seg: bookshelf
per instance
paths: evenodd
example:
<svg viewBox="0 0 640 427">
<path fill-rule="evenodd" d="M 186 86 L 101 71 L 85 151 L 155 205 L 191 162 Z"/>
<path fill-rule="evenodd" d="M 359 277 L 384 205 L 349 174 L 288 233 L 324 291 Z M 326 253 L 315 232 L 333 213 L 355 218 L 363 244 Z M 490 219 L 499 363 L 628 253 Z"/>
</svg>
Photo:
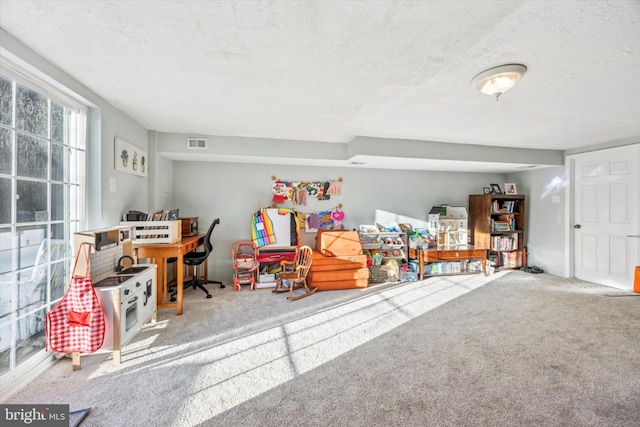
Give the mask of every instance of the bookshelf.
<svg viewBox="0 0 640 427">
<path fill-rule="evenodd" d="M 489 259 L 495 263 L 496 267 L 511 269 L 519 268 L 526 265 L 526 252 L 524 248 L 525 212 L 525 195 L 488 194 L 469 195 L 469 220 L 470 242 L 475 248 L 487 248 Z"/>
</svg>

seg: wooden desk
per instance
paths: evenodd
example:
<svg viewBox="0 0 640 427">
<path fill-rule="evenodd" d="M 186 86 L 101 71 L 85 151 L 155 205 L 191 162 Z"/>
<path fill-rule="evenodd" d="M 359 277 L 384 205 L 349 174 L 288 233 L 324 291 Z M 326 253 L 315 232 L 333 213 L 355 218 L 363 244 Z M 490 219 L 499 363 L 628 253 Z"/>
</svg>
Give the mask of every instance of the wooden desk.
<svg viewBox="0 0 640 427">
<path fill-rule="evenodd" d="M 171 244 L 147 244 L 133 245 L 133 252 L 136 259 L 145 258 L 158 265 L 157 274 L 157 308 L 177 308 L 177 315 L 183 314 L 183 299 L 184 271 L 183 255 L 194 250 L 204 242 L 205 234 L 196 234 L 198 235 L 184 237 L 180 242 Z M 177 274 L 177 301 L 172 303 L 167 301 L 168 294 L 167 290 L 168 286 L 167 273 L 167 259 L 172 257 L 177 258 L 176 266 Z M 207 263 L 205 260 L 204 265 L 206 278 L 207 272 Z"/>
<path fill-rule="evenodd" d="M 410 258 L 417 259 L 419 267 L 419 280 L 423 280 L 425 263 L 443 261 L 443 262 L 450 261 L 482 260 L 482 271 L 486 276 L 487 249 L 477 249 L 470 245 L 466 245 L 461 247 L 446 248 L 446 247 L 423 249 L 410 249 L 409 253 Z M 445 274 L 471 274 L 472 272 L 463 271 L 459 273 L 442 273 Z"/>
</svg>

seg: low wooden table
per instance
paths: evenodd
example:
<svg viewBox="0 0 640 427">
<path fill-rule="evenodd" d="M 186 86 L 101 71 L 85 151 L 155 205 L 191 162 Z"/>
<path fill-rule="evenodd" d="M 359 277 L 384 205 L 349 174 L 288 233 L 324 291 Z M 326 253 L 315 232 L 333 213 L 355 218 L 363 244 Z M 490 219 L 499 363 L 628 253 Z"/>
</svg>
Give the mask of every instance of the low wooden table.
<svg viewBox="0 0 640 427">
<path fill-rule="evenodd" d="M 482 271 L 486 276 L 486 262 L 488 253 L 488 249 L 483 249 L 475 248 L 469 245 L 454 247 L 445 247 L 422 249 L 409 249 L 409 258 L 418 260 L 419 268 L 419 280 L 423 280 L 424 274 L 424 264 L 429 262 L 448 261 L 482 260 Z M 454 274 L 470 274 L 473 272 L 462 272 Z"/>
<path fill-rule="evenodd" d="M 198 235 L 184 237 L 180 242 L 171 244 L 145 244 L 133 245 L 133 252 L 136 259 L 145 258 L 149 259 L 154 263 L 158 265 L 157 274 L 157 308 L 171 308 L 176 307 L 178 316 L 183 313 L 183 303 L 184 269 L 183 258 L 185 254 L 191 252 L 204 243 L 205 234 L 196 234 Z M 177 274 L 177 302 L 167 302 L 167 294 L 168 282 L 167 273 L 167 259 L 173 257 L 177 258 L 176 266 Z M 204 275 L 207 276 L 207 263 L 205 260 L 204 265 L 205 272 Z"/>
</svg>

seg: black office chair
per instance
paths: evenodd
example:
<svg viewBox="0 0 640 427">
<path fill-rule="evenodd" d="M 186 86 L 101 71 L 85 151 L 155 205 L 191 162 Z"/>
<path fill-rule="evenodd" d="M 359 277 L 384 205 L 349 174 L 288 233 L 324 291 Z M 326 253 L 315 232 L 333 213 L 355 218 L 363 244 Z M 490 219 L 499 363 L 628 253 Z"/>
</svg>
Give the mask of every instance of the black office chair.
<svg viewBox="0 0 640 427">
<path fill-rule="evenodd" d="M 226 287 L 221 281 L 213 281 L 206 279 L 202 281 L 197 279 L 197 266 L 205 262 L 212 251 L 211 235 L 216 225 L 220 223 L 219 217 L 213 221 L 206 234 L 203 245 L 204 247 L 204 251 L 193 251 L 184 255 L 183 259 L 183 263 L 193 267 L 193 278 L 184 284 L 185 289 L 190 286 L 199 288 L 205 292 L 208 299 L 213 297 L 203 285 L 207 283 L 216 283 L 220 285 L 220 289 Z M 175 289 L 171 295 L 171 300 L 172 302 L 176 300 L 177 292 Z"/>
</svg>

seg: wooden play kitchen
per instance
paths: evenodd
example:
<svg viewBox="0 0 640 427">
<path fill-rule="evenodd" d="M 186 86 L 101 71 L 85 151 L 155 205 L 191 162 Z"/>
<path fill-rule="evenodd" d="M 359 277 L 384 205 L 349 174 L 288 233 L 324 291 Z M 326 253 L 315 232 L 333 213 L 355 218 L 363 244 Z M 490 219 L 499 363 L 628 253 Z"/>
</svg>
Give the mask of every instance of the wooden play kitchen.
<svg viewBox="0 0 640 427">
<path fill-rule="evenodd" d="M 122 347 L 127 344 L 148 321 L 156 322 L 156 264 L 133 265 L 132 250 L 133 228 L 125 225 L 101 229 L 79 232 L 74 234 L 74 247 L 81 248 L 85 245 L 91 248 L 89 257 L 80 257 L 76 254 L 76 266 L 75 273 L 79 276 L 90 276 L 98 300 L 104 315 L 105 323 L 104 338 L 98 351 L 113 351 L 113 364 L 120 365 Z M 73 371 L 81 368 L 80 352 L 72 352 Z"/>
</svg>

